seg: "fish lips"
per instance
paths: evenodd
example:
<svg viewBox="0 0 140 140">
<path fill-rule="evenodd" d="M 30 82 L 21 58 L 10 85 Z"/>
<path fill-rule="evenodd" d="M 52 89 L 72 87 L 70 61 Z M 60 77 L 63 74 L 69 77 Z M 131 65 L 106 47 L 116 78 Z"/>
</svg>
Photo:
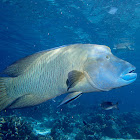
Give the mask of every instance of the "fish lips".
<svg viewBox="0 0 140 140">
<path fill-rule="evenodd" d="M 120 78 L 126 81 L 126 82 L 130 82 L 130 83 L 135 81 L 137 77 L 137 73 L 133 73 L 136 69 L 134 66 L 130 68 L 129 68 L 123 72 L 120 76 Z"/>
</svg>

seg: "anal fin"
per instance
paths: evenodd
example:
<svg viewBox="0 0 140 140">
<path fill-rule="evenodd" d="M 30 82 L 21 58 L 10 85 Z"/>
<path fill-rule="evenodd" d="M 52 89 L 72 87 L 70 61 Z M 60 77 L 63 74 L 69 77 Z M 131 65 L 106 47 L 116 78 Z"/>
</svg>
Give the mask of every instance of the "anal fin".
<svg viewBox="0 0 140 140">
<path fill-rule="evenodd" d="M 23 96 L 18 99 L 10 106 L 8 107 L 11 108 L 19 108 L 33 106 L 38 104 L 44 102 L 44 99 L 40 98 L 39 97 L 32 94 L 27 94 Z"/>
</svg>

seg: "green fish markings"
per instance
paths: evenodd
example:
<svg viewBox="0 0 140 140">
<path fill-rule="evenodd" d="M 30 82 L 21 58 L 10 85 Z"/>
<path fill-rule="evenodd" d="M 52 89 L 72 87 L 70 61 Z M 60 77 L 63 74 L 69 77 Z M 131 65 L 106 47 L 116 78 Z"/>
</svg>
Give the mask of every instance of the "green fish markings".
<svg viewBox="0 0 140 140">
<path fill-rule="evenodd" d="M 62 94 L 69 93 L 65 98 L 60 105 L 65 104 L 76 99 L 82 95 L 83 93 L 104 91 L 108 91 L 112 89 L 127 85 L 135 81 L 138 74 L 132 72 L 135 70 L 135 67 L 129 63 L 114 56 L 111 52 L 110 48 L 106 46 L 102 45 L 90 44 L 75 44 L 73 45 L 64 46 L 50 50 L 39 52 L 35 54 L 26 57 L 14 63 L 10 66 L 5 69 L 2 73 L 7 75 L 10 77 L 0 77 L 0 111 L 7 108 L 19 108 L 37 105 L 48 100 L 56 97 Z"/>
</svg>

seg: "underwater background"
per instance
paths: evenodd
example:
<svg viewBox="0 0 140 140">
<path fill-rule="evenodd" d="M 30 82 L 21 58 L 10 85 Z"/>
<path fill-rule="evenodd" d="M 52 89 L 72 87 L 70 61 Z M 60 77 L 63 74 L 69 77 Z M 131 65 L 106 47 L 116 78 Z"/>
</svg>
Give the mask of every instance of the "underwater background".
<svg viewBox="0 0 140 140">
<path fill-rule="evenodd" d="M 9 65 L 15 61 L 28 55 L 30 55 L 36 52 L 64 45 L 79 43 L 87 43 L 105 45 L 109 46 L 111 49 L 113 54 L 120 58 L 125 60 L 136 66 L 136 71 L 138 74 L 137 80 L 133 83 L 127 86 L 106 92 L 93 93 L 83 94 L 80 98 L 73 102 L 57 109 L 57 107 L 66 95 L 63 95 L 54 99 L 33 107 L 21 109 L 3 110 L 5 111 L 0 112 L 0 140 L 86 140 L 123 139 L 140 139 L 140 86 L 140 80 L 139 78 L 140 68 L 140 1 L 139 0 L 0 0 L 0 73 Z M 114 103 L 118 102 L 119 110 L 113 110 L 105 111 L 100 108 L 100 104 L 105 101 L 110 101 Z"/>
</svg>

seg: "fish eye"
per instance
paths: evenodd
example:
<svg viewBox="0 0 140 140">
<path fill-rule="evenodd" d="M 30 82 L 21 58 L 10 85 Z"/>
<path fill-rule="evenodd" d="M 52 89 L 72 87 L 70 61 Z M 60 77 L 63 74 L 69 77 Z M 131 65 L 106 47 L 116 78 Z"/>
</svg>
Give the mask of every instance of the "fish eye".
<svg viewBox="0 0 140 140">
<path fill-rule="evenodd" d="M 111 58 L 107 55 L 106 58 L 108 60 Z"/>
</svg>

